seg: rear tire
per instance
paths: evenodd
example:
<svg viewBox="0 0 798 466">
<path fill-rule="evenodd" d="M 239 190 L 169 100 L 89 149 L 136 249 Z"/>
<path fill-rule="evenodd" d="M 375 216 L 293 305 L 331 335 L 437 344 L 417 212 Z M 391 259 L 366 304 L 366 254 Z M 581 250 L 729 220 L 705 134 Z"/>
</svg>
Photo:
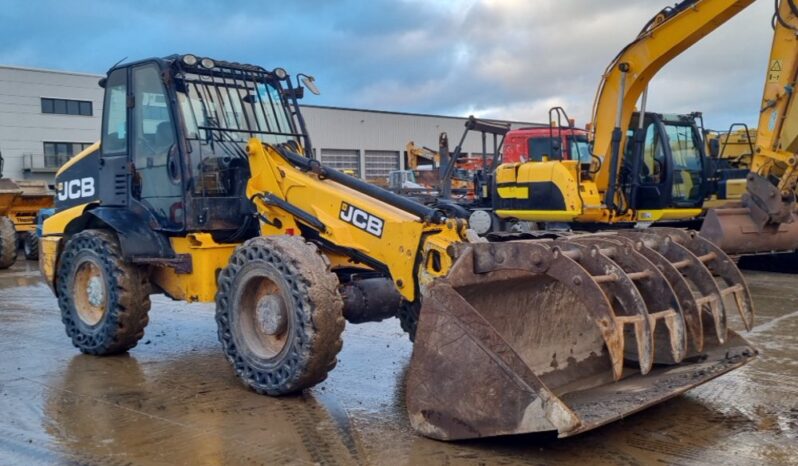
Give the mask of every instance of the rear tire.
<svg viewBox="0 0 798 466">
<path fill-rule="evenodd" d="M 116 238 L 112 233 L 101 230 L 88 230 L 72 236 L 60 257 L 57 271 L 56 288 L 60 310 L 67 335 L 71 338 L 73 344 L 84 353 L 96 355 L 108 355 L 122 353 L 134 347 L 143 336 L 148 320 L 148 312 L 150 308 L 149 289 L 146 274 L 139 267 L 125 262 L 122 257 L 121 249 Z"/>
<path fill-rule="evenodd" d="M 38 260 L 39 256 L 39 238 L 35 232 L 28 232 L 25 236 L 23 240 L 23 250 L 26 260 Z"/>
<path fill-rule="evenodd" d="M 315 245 L 306 242 L 300 236 L 255 237 L 238 247 L 218 279 L 216 318 L 219 338 L 226 356 L 240 379 L 258 394 L 281 395 L 298 391 L 323 381 L 336 364 L 336 357 L 342 346 L 341 334 L 344 328 L 343 302 L 338 290 L 339 283 L 328 262 Z"/>
<path fill-rule="evenodd" d="M 17 255 L 17 243 L 15 227 L 10 218 L 4 216 L 0 216 L 0 269 L 5 269 L 9 268 L 15 263 Z"/>
</svg>

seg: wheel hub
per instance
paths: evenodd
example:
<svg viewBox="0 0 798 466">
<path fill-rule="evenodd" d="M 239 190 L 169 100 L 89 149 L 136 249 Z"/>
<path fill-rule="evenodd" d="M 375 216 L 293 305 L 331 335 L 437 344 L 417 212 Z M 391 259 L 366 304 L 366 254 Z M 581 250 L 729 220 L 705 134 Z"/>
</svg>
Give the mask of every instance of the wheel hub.
<svg viewBox="0 0 798 466">
<path fill-rule="evenodd" d="M 283 302 L 279 296 L 273 295 L 265 295 L 257 302 L 256 313 L 256 320 L 260 331 L 267 335 L 274 336 L 284 334 L 287 324 L 287 316 Z"/>
<path fill-rule="evenodd" d="M 89 279 L 87 288 L 86 290 L 89 304 L 93 306 L 97 307 L 101 306 L 104 301 L 104 289 L 101 277 L 94 276 Z"/>
<path fill-rule="evenodd" d="M 105 281 L 101 269 L 95 261 L 91 260 L 87 260 L 79 265 L 75 274 L 73 291 L 74 289 L 74 294 L 73 298 L 78 316 L 86 325 L 93 326 L 98 324 L 102 319 L 106 310 L 106 302 L 108 298 Z"/>
</svg>

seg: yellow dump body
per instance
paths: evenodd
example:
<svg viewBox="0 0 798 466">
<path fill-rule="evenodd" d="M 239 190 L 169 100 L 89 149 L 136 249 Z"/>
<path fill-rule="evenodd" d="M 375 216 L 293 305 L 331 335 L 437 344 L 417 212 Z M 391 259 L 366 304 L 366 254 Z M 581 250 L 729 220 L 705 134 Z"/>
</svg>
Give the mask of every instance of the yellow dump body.
<svg viewBox="0 0 798 466">
<path fill-rule="evenodd" d="M 54 194 L 49 188 L 46 182 L 35 180 L 20 180 L 0 179 L 0 216 L 5 216 L 10 218 L 14 224 L 17 231 L 35 231 L 37 213 L 40 209 L 53 207 L 54 203 Z"/>
</svg>

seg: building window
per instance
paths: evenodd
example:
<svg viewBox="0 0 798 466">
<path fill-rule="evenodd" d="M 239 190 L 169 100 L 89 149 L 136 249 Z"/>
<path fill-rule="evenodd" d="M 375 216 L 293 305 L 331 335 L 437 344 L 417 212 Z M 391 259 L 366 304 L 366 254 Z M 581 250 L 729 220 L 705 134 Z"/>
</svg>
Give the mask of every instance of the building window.
<svg viewBox="0 0 798 466">
<path fill-rule="evenodd" d="M 90 146 L 91 143 L 57 142 L 43 142 L 44 152 L 44 166 L 50 168 L 55 168 L 59 167 L 68 160 Z"/>
<path fill-rule="evenodd" d="M 86 116 L 93 116 L 93 106 L 91 101 L 84 101 L 63 99 L 41 98 L 41 109 L 42 113 L 53 114 L 77 115 Z"/>
</svg>

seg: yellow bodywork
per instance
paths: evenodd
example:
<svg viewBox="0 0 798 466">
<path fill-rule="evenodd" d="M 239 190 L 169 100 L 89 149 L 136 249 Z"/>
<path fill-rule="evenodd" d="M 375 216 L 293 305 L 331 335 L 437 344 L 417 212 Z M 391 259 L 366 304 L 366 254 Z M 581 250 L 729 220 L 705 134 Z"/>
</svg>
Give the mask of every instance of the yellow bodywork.
<svg viewBox="0 0 798 466">
<path fill-rule="evenodd" d="M 55 284 L 55 276 L 57 268 L 57 262 L 60 252 L 62 236 L 51 236 L 49 237 L 41 237 L 39 245 L 40 249 L 39 254 L 39 268 L 48 285 L 53 289 Z"/>
<path fill-rule="evenodd" d="M 499 208 L 494 211 L 499 218 L 511 218 L 524 221 L 541 222 L 619 223 L 626 222 L 650 222 L 668 220 L 686 220 L 698 217 L 703 213 L 701 208 L 677 208 L 631 211 L 622 215 L 611 212 L 603 205 L 600 192 L 595 182 L 582 178 L 578 171 L 580 167 L 577 161 L 556 161 L 532 162 L 499 165 L 495 173 L 498 198 L 505 201 L 509 200 L 526 201 L 530 208 Z M 530 186 L 535 183 L 549 183 L 561 193 L 565 203 L 565 208 L 554 209 L 541 203 L 530 192 Z"/>
<path fill-rule="evenodd" d="M 176 254 L 186 254 L 191 257 L 192 269 L 191 273 L 179 273 L 172 267 L 159 266 L 154 267 L 150 275 L 151 281 L 162 289 L 164 293 L 174 299 L 192 302 L 210 302 L 214 300 L 216 292 L 216 277 L 219 271 L 226 266 L 237 244 L 217 244 L 208 233 L 193 233 L 185 237 L 179 237 L 171 238 L 171 244 Z"/>
<path fill-rule="evenodd" d="M 299 227 L 295 216 L 279 207 L 265 203 L 257 196 L 262 193 L 270 193 L 320 220 L 326 228 L 318 236 L 339 248 L 347 248 L 358 252 L 386 266 L 397 288 L 405 299 L 412 301 L 416 298 L 415 281 L 416 262 L 426 263 L 426 258 L 416 257 L 420 250 L 425 256 L 435 249 L 443 261 L 442 270 L 429 272 L 433 274 L 445 274 L 450 264 L 446 250 L 449 245 L 461 240 L 462 225 L 453 221 L 442 224 L 424 224 L 413 215 L 355 190 L 329 180 L 323 180 L 313 173 L 300 171 L 275 152 L 274 148 L 264 145 L 256 139 L 251 139 L 247 146 L 250 163 L 251 175 L 247 188 L 247 196 L 254 199 L 259 212 L 271 222 L 261 222 L 262 235 L 299 234 Z M 355 227 L 342 219 L 342 210 L 350 206 L 380 218 L 384 223 L 381 236 L 376 235 Z M 346 262 L 348 266 L 368 268 L 365 264 L 359 264 L 336 253 L 330 253 L 333 264 Z M 429 250 L 422 250 L 421 245 L 423 237 L 428 237 L 424 247 Z M 433 235 L 442 241 L 431 241 Z"/>
<path fill-rule="evenodd" d="M 751 171 L 764 176 L 779 178 L 778 189 L 785 195 L 794 194 L 798 177 L 796 170 L 798 147 L 798 106 L 795 102 L 793 89 L 798 69 L 798 40 L 793 30 L 776 23 L 762 100 L 761 112 L 757 130 L 755 154 L 751 163 Z M 797 22 L 790 9 L 789 2 L 784 1 L 780 3 L 779 14 L 782 18 L 788 18 L 793 23 Z"/>
</svg>

